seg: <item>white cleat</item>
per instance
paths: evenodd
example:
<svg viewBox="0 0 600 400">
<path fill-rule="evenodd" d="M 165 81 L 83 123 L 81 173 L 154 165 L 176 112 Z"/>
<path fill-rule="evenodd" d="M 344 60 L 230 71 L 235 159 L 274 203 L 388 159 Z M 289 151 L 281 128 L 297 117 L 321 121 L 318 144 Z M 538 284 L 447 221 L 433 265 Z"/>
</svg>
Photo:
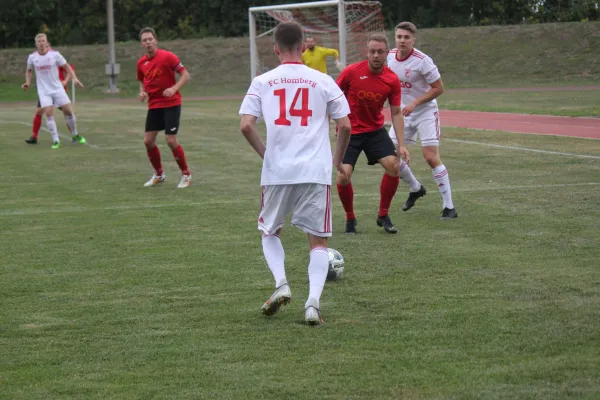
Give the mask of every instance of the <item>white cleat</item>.
<svg viewBox="0 0 600 400">
<path fill-rule="evenodd" d="M 177 188 L 186 188 L 190 186 L 191 184 L 191 175 L 182 175 L 181 179 L 177 186 Z"/>
<path fill-rule="evenodd" d="M 164 174 L 160 175 L 154 174 L 151 179 L 144 184 L 145 187 L 152 187 L 157 185 L 165 181 L 166 177 L 166 174 L 162 173 Z"/>
<path fill-rule="evenodd" d="M 318 300 L 313 298 L 309 298 L 305 306 L 305 320 L 308 325 L 320 325 L 324 323 L 320 313 Z"/>
<path fill-rule="evenodd" d="M 261 308 L 263 314 L 267 316 L 271 316 L 275 314 L 283 304 L 284 305 L 288 304 L 291 300 L 291 291 L 289 286 L 286 282 L 277 288 L 271 296 L 264 304 Z"/>
</svg>

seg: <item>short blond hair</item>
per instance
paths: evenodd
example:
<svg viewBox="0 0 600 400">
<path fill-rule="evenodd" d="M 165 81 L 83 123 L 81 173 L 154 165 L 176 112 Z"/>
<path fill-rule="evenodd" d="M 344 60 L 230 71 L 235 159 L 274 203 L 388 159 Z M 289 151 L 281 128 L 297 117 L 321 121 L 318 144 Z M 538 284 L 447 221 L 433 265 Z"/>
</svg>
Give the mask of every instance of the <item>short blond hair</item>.
<svg viewBox="0 0 600 400">
<path fill-rule="evenodd" d="M 395 31 L 399 29 L 405 30 L 410 32 L 414 35 L 412 36 L 416 35 L 417 30 L 416 26 L 412 23 L 407 21 L 403 21 L 405 22 L 401 22 L 395 26 Z"/>
<path fill-rule="evenodd" d="M 382 43 L 384 43 L 388 49 L 389 47 L 389 43 L 387 37 L 383 34 L 378 34 L 378 33 L 370 35 L 367 41 L 367 46 L 369 42 L 374 41 Z"/>
<path fill-rule="evenodd" d="M 47 35 L 44 33 L 39 33 L 35 36 L 35 40 L 39 39 L 37 38 L 41 38 L 43 37 L 47 39 Z"/>
</svg>

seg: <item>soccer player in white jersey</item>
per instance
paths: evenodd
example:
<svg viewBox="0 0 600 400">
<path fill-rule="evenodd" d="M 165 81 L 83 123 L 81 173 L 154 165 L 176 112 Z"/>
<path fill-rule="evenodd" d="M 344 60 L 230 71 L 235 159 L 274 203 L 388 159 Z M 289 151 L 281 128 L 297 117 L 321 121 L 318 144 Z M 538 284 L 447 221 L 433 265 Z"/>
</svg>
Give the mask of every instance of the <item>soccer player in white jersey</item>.
<svg viewBox="0 0 600 400">
<path fill-rule="evenodd" d="M 73 142 L 85 144 L 86 140 L 77 133 L 75 116 L 72 109 L 70 100 L 59 77 L 58 67 L 64 67 L 71 76 L 74 83 L 83 88 L 83 84 L 78 79 L 73 70 L 62 55 L 57 51 L 51 49 L 45 34 L 41 33 L 35 36 L 35 40 L 37 51 L 29 55 L 27 62 L 26 77 L 26 82 L 21 86 L 26 91 L 31 85 L 32 72 L 35 68 L 36 74 L 36 81 L 40 107 L 44 109 L 48 130 L 50 131 L 53 141 L 52 149 L 58 149 L 60 146 L 60 141 L 55 120 L 53 114 L 54 107 L 61 107 L 72 135 Z"/>
<path fill-rule="evenodd" d="M 457 213 L 453 203 L 449 178 L 447 169 L 440 159 L 439 149 L 440 135 L 440 126 L 439 111 L 436 98 L 443 93 L 444 89 L 440 73 L 431 58 L 414 47 L 416 31 L 415 25 L 409 22 L 401 22 L 395 28 L 395 40 L 396 48 L 390 51 L 387 58 L 388 67 L 397 74 L 401 81 L 402 101 L 402 113 L 405 119 L 405 142 L 409 144 L 415 144 L 418 135 L 424 158 L 432 169 L 432 173 L 443 199 L 443 208 L 440 219 L 450 219 L 457 218 Z M 403 207 L 404 212 L 413 207 L 417 199 L 427 194 L 425 188 L 417 181 L 407 165 L 401 165 L 401 176 L 410 186 L 409 196 Z M 390 131 L 390 136 L 395 140 L 393 127 Z"/>
<path fill-rule="evenodd" d="M 331 77 L 302 64 L 302 53 L 305 49 L 302 27 L 294 21 L 278 24 L 274 32 L 275 45 L 274 49 L 282 65 L 266 73 L 254 78 L 240 108 L 241 122 L 240 128 L 247 141 L 263 160 L 261 179 L 262 190 L 261 211 L 258 220 L 258 228 L 262 233 L 262 245 L 265 258 L 275 280 L 276 290 L 262 307 L 263 314 L 270 316 L 276 313 L 280 307 L 291 300 L 291 293 L 284 269 L 284 251 L 279 237 L 287 215 L 292 212 L 291 224 L 307 233 L 310 251 L 308 270 L 309 284 L 309 295 L 305 305 L 305 321 L 310 325 L 321 325 L 320 300 L 328 270 L 327 242 L 332 233 L 331 198 L 332 164 L 343 174 L 342 159 L 350 137 L 349 105 L 344 95 Z M 332 157 L 329 135 L 328 114 L 335 120 L 338 130 L 335 152 Z M 266 147 L 257 131 L 255 123 L 262 116 L 266 125 Z"/>
</svg>

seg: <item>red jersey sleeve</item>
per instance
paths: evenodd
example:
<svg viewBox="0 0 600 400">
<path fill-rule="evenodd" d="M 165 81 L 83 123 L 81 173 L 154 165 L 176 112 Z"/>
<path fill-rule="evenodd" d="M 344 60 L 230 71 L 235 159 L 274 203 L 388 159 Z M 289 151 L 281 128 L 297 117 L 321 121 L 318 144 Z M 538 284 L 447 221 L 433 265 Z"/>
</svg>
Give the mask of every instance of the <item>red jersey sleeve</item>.
<svg viewBox="0 0 600 400">
<path fill-rule="evenodd" d="M 350 68 L 347 67 L 341 72 L 336 81 L 337 84 L 340 88 L 344 94 L 347 94 L 349 87 L 349 81 L 350 83 L 349 74 Z"/>
<path fill-rule="evenodd" d="M 178 57 L 175 54 L 171 53 L 169 59 L 169 66 L 176 72 L 181 73 L 185 68 Z"/>
<path fill-rule="evenodd" d="M 140 66 L 140 62 L 139 60 L 136 67 L 137 71 L 137 80 L 141 82 L 143 82 L 144 78 L 144 76 L 141 70 Z"/>
<path fill-rule="evenodd" d="M 401 84 L 399 79 L 395 73 L 393 73 L 393 78 L 394 78 L 391 82 L 391 92 L 388 98 L 388 99 L 390 106 L 400 106 L 401 104 Z"/>
</svg>

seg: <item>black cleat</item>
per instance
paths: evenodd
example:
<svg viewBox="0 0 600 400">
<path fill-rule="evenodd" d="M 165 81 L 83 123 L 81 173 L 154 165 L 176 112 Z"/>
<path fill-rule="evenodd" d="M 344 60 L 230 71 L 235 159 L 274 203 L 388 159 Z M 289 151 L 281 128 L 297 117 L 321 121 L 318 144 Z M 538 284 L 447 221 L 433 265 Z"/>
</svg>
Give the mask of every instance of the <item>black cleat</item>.
<svg viewBox="0 0 600 400">
<path fill-rule="evenodd" d="M 441 213 L 441 215 L 440 219 L 443 220 L 450 219 L 454 219 L 458 217 L 457 213 L 455 208 L 450 209 L 445 207 Z"/>
<path fill-rule="evenodd" d="M 356 227 L 357 223 L 356 219 L 348 219 L 346 222 L 346 227 L 345 234 L 356 234 Z"/>
<path fill-rule="evenodd" d="M 414 192 L 410 192 L 408 198 L 404 204 L 402 208 L 403 211 L 407 211 L 413 207 L 418 199 L 426 195 L 426 190 L 422 184 L 420 188 L 418 191 Z"/>
<path fill-rule="evenodd" d="M 376 222 L 379 227 L 384 227 L 384 228 L 387 233 L 391 233 L 394 234 L 398 232 L 399 231 L 395 228 L 388 215 L 386 215 L 382 217 L 378 217 Z"/>
<path fill-rule="evenodd" d="M 25 140 L 26 143 L 31 144 L 36 144 L 38 143 L 37 139 L 32 136 L 30 138 Z"/>
</svg>

